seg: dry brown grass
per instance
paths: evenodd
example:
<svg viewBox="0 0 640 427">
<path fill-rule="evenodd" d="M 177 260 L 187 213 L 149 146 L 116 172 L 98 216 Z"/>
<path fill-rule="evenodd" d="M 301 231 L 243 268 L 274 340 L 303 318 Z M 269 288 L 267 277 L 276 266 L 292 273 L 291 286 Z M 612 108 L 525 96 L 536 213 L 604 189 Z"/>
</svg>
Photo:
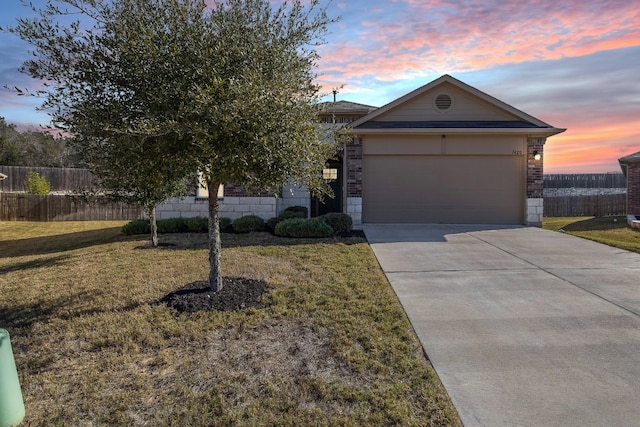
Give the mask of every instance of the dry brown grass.
<svg viewBox="0 0 640 427">
<path fill-rule="evenodd" d="M 550 230 L 563 232 L 609 245 L 615 247 L 635 252 L 640 253 L 640 231 L 629 226 L 626 221 L 626 217 L 619 216 L 617 217 L 572 217 L 544 218 L 543 227 Z"/>
<path fill-rule="evenodd" d="M 27 411 L 24 426 L 82 426 L 341 425 L 459 425 L 457 414 L 421 349 L 405 315 L 366 242 L 361 239 L 294 240 L 277 238 L 265 233 L 223 236 L 223 274 L 265 280 L 270 286 L 265 308 L 180 315 L 157 302 L 165 295 L 191 282 L 207 278 L 206 236 L 193 234 L 161 236 L 161 241 L 176 244 L 171 248 L 142 249 L 145 239 L 118 236 L 119 223 L 0 223 L 0 326 L 10 331 Z"/>
</svg>

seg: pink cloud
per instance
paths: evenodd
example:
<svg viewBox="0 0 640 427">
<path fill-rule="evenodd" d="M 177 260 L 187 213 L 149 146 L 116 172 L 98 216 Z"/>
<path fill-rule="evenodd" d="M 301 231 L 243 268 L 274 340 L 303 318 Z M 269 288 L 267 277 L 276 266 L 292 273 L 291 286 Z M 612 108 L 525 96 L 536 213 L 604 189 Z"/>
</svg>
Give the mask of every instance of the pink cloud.
<svg viewBox="0 0 640 427">
<path fill-rule="evenodd" d="M 585 120 L 575 120 L 567 125 L 568 129 L 566 133 L 555 136 L 549 139 L 545 148 L 545 173 L 574 172 L 618 172 L 619 168 L 617 159 L 637 151 L 640 139 L 640 117 L 633 120 L 628 120 L 624 117 L 607 116 L 608 123 L 591 123 Z"/>
<path fill-rule="evenodd" d="M 640 3 L 623 0 L 600 2 L 542 0 L 530 2 L 491 2 L 472 0 L 458 3 L 444 0 L 425 2 L 421 0 L 395 1 L 393 17 L 371 10 L 362 19 L 356 36 L 338 40 L 326 50 L 331 53 L 321 59 L 320 70 L 344 70 L 341 78 L 360 77 L 374 72 L 379 79 L 392 81 L 432 70 L 433 74 L 478 70 L 496 66 L 534 60 L 546 60 L 587 55 L 596 51 L 640 45 Z"/>
</svg>

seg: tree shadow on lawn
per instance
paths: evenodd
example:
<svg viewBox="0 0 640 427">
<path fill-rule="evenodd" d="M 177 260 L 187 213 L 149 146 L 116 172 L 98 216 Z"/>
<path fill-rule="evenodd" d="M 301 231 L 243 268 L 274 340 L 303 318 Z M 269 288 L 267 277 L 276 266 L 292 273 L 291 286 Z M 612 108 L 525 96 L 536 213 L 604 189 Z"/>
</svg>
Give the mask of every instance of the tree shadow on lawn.
<svg viewBox="0 0 640 427">
<path fill-rule="evenodd" d="M 20 271 L 39 268 L 49 267 L 53 267 L 64 264 L 64 262 L 71 258 L 69 255 L 61 255 L 45 258 L 36 259 L 34 260 L 25 262 L 21 262 L 0 267 L 0 275 L 12 272 Z"/>
<path fill-rule="evenodd" d="M 94 246 L 111 242 L 124 237 L 120 232 L 120 227 L 113 227 L 111 228 L 101 229 L 39 237 L 22 239 L 7 241 L 0 241 L 0 258 L 47 254 L 78 249 Z"/>
<path fill-rule="evenodd" d="M 0 303 L 0 326 L 7 328 L 30 328 L 36 322 L 46 323 L 53 319 L 69 320 L 83 316 L 115 311 L 122 312 L 134 309 L 149 302 L 133 302 L 123 306 L 97 307 L 92 305 L 95 300 L 104 297 L 106 291 L 91 290 L 67 294 L 54 298 L 48 296 L 43 299 L 5 306 Z"/>
<path fill-rule="evenodd" d="M 574 232 L 593 231 L 603 231 L 617 229 L 623 229 L 629 227 L 626 221 L 626 217 L 616 216 L 612 217 L 599 217 L 586 219 L 569 224 L 562 228 L 566 231 Z"/>
</svg>

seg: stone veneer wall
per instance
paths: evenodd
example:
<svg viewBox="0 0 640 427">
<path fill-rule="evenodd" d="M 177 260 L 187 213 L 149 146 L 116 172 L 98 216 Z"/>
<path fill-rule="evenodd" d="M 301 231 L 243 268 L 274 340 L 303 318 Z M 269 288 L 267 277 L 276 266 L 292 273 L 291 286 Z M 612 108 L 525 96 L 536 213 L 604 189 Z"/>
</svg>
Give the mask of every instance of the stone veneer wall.
<svg viewBox="0 0 640 427">
<path fill-rule="evenodd" d="M 310 209 L 310 196 L 308 191 L 303 187 L 294 184 L 290 184 L 282 188 L 281 197 L 275 197 L 272 193 L 248 190 L 241 186 L 229 185 L 224 185 L 224 197 L 219 199 L 220 217 L 227 217 L 233 220 L 246 215 L 256 215 L 266 220 L 276 216 L 284 211 L 289 206 L 304 206 Z M 171 199 L 158 206 L 156 211 L 158 219 L 165 219 L 175 217 L 208 217 L 208 197 L 186 197 Z"/>
<path fill-rule="evenodd" d="M 526 217 L 527 225 L 536 226 L 541 227 L 543 219 L 544 194 L 544 181 L 543 170 L 545 137 L 527 137 L 527 188 L 526 190 L 527 194 Z M 534 155 L 535 150 L 541 156 L 541 160 L 535 160 Z"/>
<path fill-rule="evenodd" d="M 277 199 L 277 214 L 282 213 L 287 207 L 298 206 L 303 206 L 307 208 L 310 213 L 311 204 L 310 193 L 306 187 L 290 183 L 281 189 L 281 197 Z"/>
<path fill-rule="evenodd" d="M 346 212 L 352 219 L 353 224 L 358 226 L 362 224 L 362 197 L 347 197 L 347 207 Z"/>
<path fill-rule="evenodd" d="M 227 217 L 233 220 L 246 215 L 256 215 L 266 220 L 277 215 L 277 200 L 274 196 L 268 197 L 226 197 L 219 200 L 220 212 L 220 217 Z M 185 197 L 171 199 L 157 207 L 156 211 L 157 219 L 164 219 L 176 217 L 208 217 L 208 198 Z"/>
</svg>

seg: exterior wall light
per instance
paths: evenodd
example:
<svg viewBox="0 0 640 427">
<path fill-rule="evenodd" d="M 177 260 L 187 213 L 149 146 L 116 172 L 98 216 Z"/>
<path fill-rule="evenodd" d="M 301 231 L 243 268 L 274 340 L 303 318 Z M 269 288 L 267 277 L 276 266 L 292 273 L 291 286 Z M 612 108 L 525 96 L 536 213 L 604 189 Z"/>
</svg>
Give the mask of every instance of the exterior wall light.
<svg viewBox="0 0 640 427">
<path fill-rule="evenodd" d="M 533 150 L 533 155 L 535 160 L 537 161 L 541 160 L 541 155 L 536 149 L 534 152 Z"/>
</svg>

